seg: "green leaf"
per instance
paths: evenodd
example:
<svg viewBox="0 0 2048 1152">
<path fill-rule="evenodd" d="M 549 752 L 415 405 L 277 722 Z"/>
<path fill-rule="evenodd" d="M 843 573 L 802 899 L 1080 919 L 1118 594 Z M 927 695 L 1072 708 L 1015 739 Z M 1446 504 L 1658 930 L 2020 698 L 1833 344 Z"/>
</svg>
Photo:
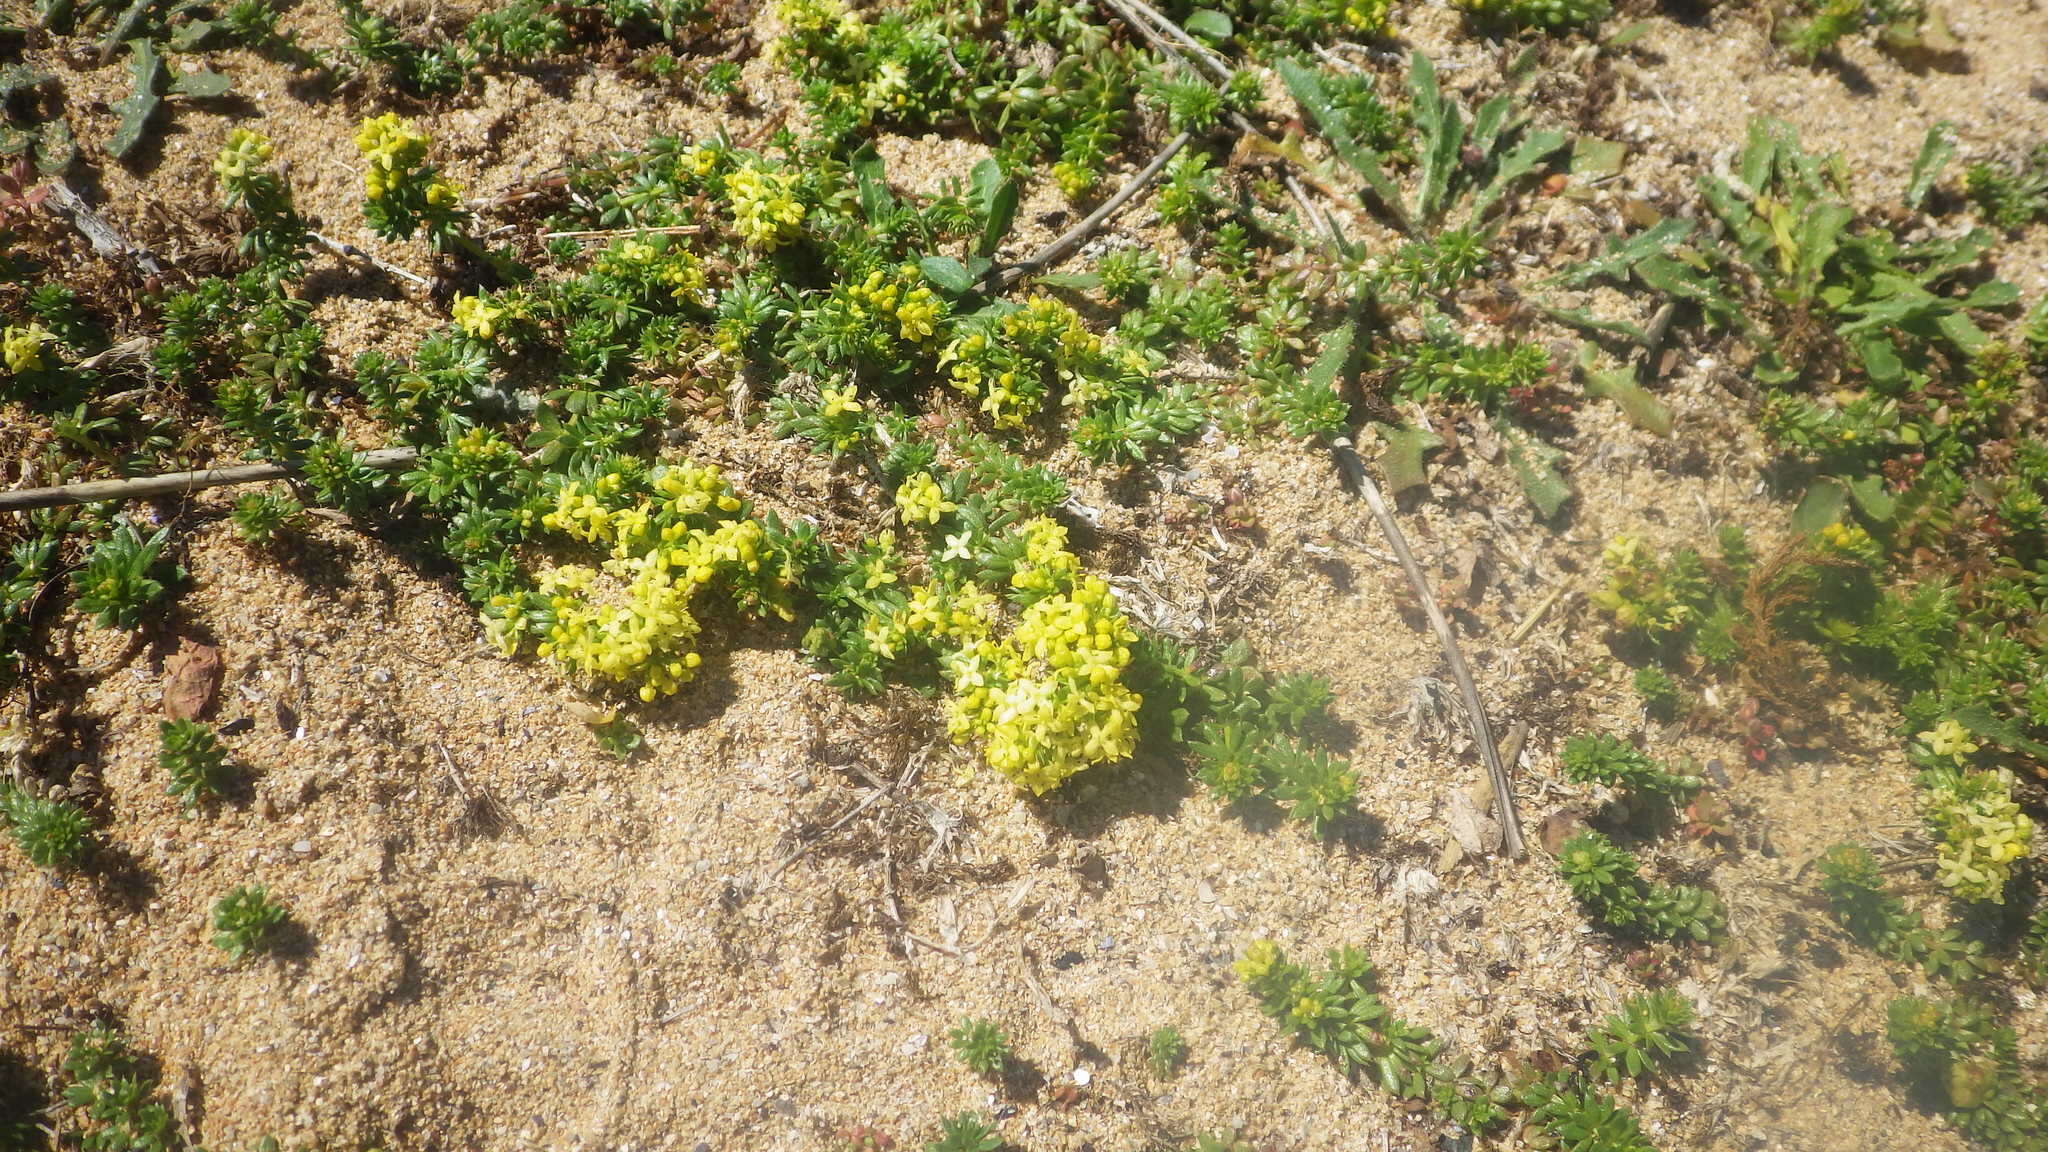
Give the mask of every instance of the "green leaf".
<svg viewBox="0 0 2048 1152">
<path fill-rule="evenodd" d="M 975 255 L 985 257 L 993 255 L 1013 223 L 1018 204 L 1018 189 L 1014 180 L 1004 176 L 998 164 L 992 158 L 977 163 L 970 176 L 973 201 L 985 216 L 985 223 L 974 250 Z"/>
<path fill-rule="evenodd" d="M 1905 207 L 1912 211 L 1918 209 L 1954 152 L 1956 144 L 1954 125 L 1948 121 L 1938 121 L 1928 129 L 1919 153 L 1912 167 L 1903 199 Z"/>
<path fill-rule="evenodd" d="M 172 84 L 170 90 L 172 94 L 193 98 L 214 98 L 224 95 L 232 89 L 232 80 L 227 76 L 207 69 L 194 73 L 180 75 Z"/>
<path fill-rule="evenodd" d="M 1862 512 L 1872 520 L 1881 523 L 1889 522 L 1896 513 L 1898 505 L 1896 498 L 1888 491 L 1882 477 L 1875 475 L 1865 475 L 1860 477 L 1845 479 L 1844 485 Z"/>
<path fill-rule="evenodd" d="M 116 103 L 113 108 L 120 116 L 120 123 L 108 141 L 107 152 L 115 158 L 124 158 L 142 138 L 161 101 L 158 93 L 165 77 L 164 68 L 153 46 L 147 39 L 128 40 L 136 86 L 131 95 Z"/>
<path fill-rule="evenodd" d="M 1826 526 L 1840 521 L 1846 509 L 1849 496 L 1849 488 L 1835 477 L 1824 476 L 1815 480 L 1810 486 L 1791 517 L 1791 528 L 1800 535 L 1809 537 L 1817 535 Z"/>
<path fill-rule="evenodd" d="M 1317 358 L 1305 372 L 1305 386 L 1318 391 L 1332 391 L 1349 359 L 1353 343 L 1354 327 L 1347 323 L 1333 330 L 1324 338 Z"/>
<path fill-rule="evenodd" d="M 953 296 L 963 295 L 974 287 L 975 278 L 959 260 L 945 256 L 928 256 L 919 261 L 920 270 L 926 279 L 943 292 Z"/>
<path fill-rule="evenodd" d="M 1033 283 L 1048 287 L 1073 290 L 1087 290 L 1099 287 L 1101 282 L 1101 274 L 1094 272 L 1082 273 L 1048 273 L 1031 277 Z"/>
<path fill-rule="evenodd" d="M 1667 406 L 1657 397 L 1639 385 L 1632 370 L 1626 368 L 1594 369 L 1586 352 L 1593 350 L 1591 345 L 1583 345 L 1581 352 L 1583 386 L 1587 395 L 1614 401 L 1633 424 L 1660 437 L 1668 437 L 1673 429 L 1673 418 Z"/>
<path fill-rule="evenodd" d="M 1385 445 L 1379 459 L 1389 492 L 1396 495 L 1409 489 L 1427 485 L 1427 476 L 1423 459 L 1425 452 L 1442 447 L 1440 438 L 1426 430 L 1409 425 L 1390 425 L 1376 422 L 1370 426 Z"/>
<path fill-rule="evenodd" d="M 1414 230 L 1401 202 L 1398 188 L 1386 171 L 1377 152 L 1359 143 L 1351 127 L 1348 114 L 1329 97 L 1319 72 L 1292 58 L 1282 58 L 1276 66 L 1284 83 L 1309 120 L 1324 136 L 1338 157 L 1364 180 L 1374 196 L 1405 232 Z"/>
<path fill-rule="evenodd" d="M 895 201 L 886 184 L 884 163 L 871 141 L 863 143 L 850 159 L 849 166 L 855 178 L 863 214 L 870 224 L 879 223 L 883 217 L 894 205 Z"/>
<path fill-rule="evenodd" d="M 1419 151 L 1420 183 L 1413 215 L 1421 224 L 1432 224 L 1438 219 L 1451 175 L 1460 162 L 1464 136 L 1463 124 L 1455 105 L 1443 98 L 1433 64 L 1425 54 L 1412 52 L 1408 82 L 1411 100 L 1411 111 L 1422 145 Z"/>
<path fill-rule="evenodd" d="M 1602 46 L 1609 49 L 1618 49 L 1627 47 L 1649 31 L 1652 26 L 1651 21 L 1639 21 L 1623 28 L 1602 41 Z"/>
<path fill-rule="evenodd" d="M 38 71 L 22 64 L 12 64 L 0 68 L 0 101 L 8 100 L 17 92 L 35 88 L 54 79 L 52 74 Z"/>
<path fill-rule="evenodd" d="M 1620 280 L 1637 264 L 1652 256 L 1662 254 L 1689 237 L 1695 229 L 1695 222 L 1675 217 L 1668 217 L 1632 239 L 1622 242 L 1610 237 L 1607 242 L 1607 253 L 1566 269 L 1543 283 L 1562 286 L 1575 286 L 1603 276 Z"/>
<path fill-rule="evenodd" d="M 1551 319 L 1586 331 L 1607 333 L 1621 337 L 1639 345 L 1648 344 L 1648 335 L 1639 326 L 1623 321 L 1604 319 L 1585 308 L 1573 309 L 1561 308 L 1532 298 L 1531 303 L 1539 311 Z"/>
<path fill-rule="evenodd" d="M 1514 182 L 1531 173 L 1550 155 L 1563 147 L 1565 140 L 1562 134 L 1550 130 L 1532 133 L 1520 142 L 1511 153 L 1501 160 L 1494 179 L 1474 197 L 1468 218 L 1468 227 L 1478 223 L 1486 211 Z"/>
<path fill-rule="evenodd" d="M 1530 436 L 1503 419 L 1494 423 L 1506 447 L 1510 463 L 1526 497 L 1543 519 L 1553 518 L 1573 494 L 1570 487 L 1556 466 L 1565 458 L 1565 452 Z"/>
<path fill-rule="evenodd" d="M 1227 40 L 1233 33 L 1233 25 L 1229 16 L 1219 10 L 1203 8 L 1193 11 L 1182 22 L 1182 27 L 1189 33 L 1213 41 Z"/>
<path fill-rule="evenodd" d="M 1995 715 L 1984 704 L 1973 704 L 1951 711 L 1950 717 L 1974 734 L 2016 752 L 2020 752 L 2039 760 L 2048 760 L 2048 745 L 2029 738 L 2008 720 Z"/>
<path fill-rule="evenodd" d="M 36 168 L 47 175 L 57 175 L 67 169 L 77 157 L 78 151 L 76 141 L 65 119 L 61 117 L 43 123 L 39 129 L 39 137 L 36 147 Z"/>
<path fill-rule="evenodd" d="M 1619 175 L 1626 159 L 1629 148 L 1625 143 L 1581 136 L 1574 141 L 1569 170 L 1574 176 L 1590 179 Z"/>
</svg>

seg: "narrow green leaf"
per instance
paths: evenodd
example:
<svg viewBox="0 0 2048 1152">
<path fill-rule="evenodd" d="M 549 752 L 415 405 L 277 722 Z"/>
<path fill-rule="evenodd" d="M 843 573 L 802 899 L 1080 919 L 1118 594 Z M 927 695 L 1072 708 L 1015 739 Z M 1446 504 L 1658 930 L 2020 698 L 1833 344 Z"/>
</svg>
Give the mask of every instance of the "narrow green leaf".
<svg viewBox="0 0 2048 1152">
<path fill-rule="evenodd" d="M 1971 704 L 1950 712 L 1953 719 L 1974 734 L 2016 752 L 2020 752 L 2039 760 L 2048 760 L 2048 745 L 2029 738 L 2008 720 L 1994 714 L 1984 704 Z"/>
<path fill-rule="evenodd" d="M 1610 236 L 1605 254 L 1571 267 L 1543 282 L 1548 285 L 1575 286 L 1603 276 L 1621 280 L 1639 262 L 1653 255 L 1660 254 L 1691 236 L 1695 226 L 1694 222 L 1676 217 L 1668 217 L 1630 240 L 1619 242 Z"/>
<path fill-rule="evenodd" d="M 1349 359 L 1353 343 L 1354 327 L 1347 323 L 1333 330 L 1324 338 L 1318 356 L 1305 372 L 1305 384 L 1316 391 L 1333 390 Z"/>
<path fill-rule="evenodd" d="M 1351 127 L 1348 114 L 1330 99 L 1318 71 L 1292 58 L 1278 60 L 1277 69 L 1285 85 L 1310 122 L 1321 132 L 1339 158 L 1363 179 L 1375 197 L 1403 231 L 1413 231 L 1412 224 L 1402 204 L 1398 188 L 1386 171 L 1377 152 L 1360 144 Z"/>
<path fill-rule="evenodd" d="M 1033 283 L 1049 287 L 1074 290 L 1089 290 L 1100 286 L 1101 278 L 1100 273 L 1087 272 L 1083 273 L 1048 273 L 1031 277 Z"/>
<path fill-rule="evenodd" d="M 35 88 L 54 79 L 52 74 L 35 70 L 23 64 L 11 64 L 0 68 L 0 102 L 9 99 L 17 92 Z"/>
<path fill-rule="evenodd" d="M 76 141 L 65 119 L 60 117 L 41 124 L 36 149 L 36 168 L 47 175 L 57 175 L 66 170 L 77 158 L 78 152 Z"/>
<path fill-rule="evenodd" d="M 883 160 L 870 141 L 863 143 L 850 159 L 849 166 L 854 176 L 864 217 L 872 224 L 879 222 L 894 205 L 894 198 L 887 187 Z"/>
<path fill-rule="evenodd" d="M 1443 97 L 1433 65 L 1427 56 L 1418 51 L 1412 53 L 1408 83 L 1411 99 L 1411 110 L 1422 144 L 1419 155 L 1420 181 L 1413 217 L 1424 225 L 1434 224 L 1439 217 L 1451 175 L 1460 162 L 1464 136 L 1463 124 L 1454 104 Z"/>
<path fill-rule="evenodd" d="M 120 116 L 120 122 L 107 144 L 107 152 L 117 159 L 125 157 L 142 138 L 151 119 L 161 103 L 158 93 L 164 80 L 164 68 L 149 40 L 137 38 L 128 42 L 136 85 L 131 95 L 116 103 L 113 108 Z"/>
<path fill-rule="evenodd" d="M 1590 309 L 1566 309 L 1531 298 L 1532 305 L 1549 318 L 1585 331 L 1611 334 L 1641 345 L 1648 344 L 1648 336 L 1639 326 L 1623 321 L 1604 319 L 1592 313 Z"/>
<path fill-rule="evenodd" d="M 1466 227 L 1477 225 L 1484 214 L 1514 182 L 1533 172 L 1546 158 L 1563 147 L 1565 140 L 1562 134 L 1552 131 L 1533 132 L 1520 142 L 1510 154 L 1501 160 L 1494 178 L 1487 186 L 1474 196 Z"/>
<path fill-rule="evenodd" d="M 1911 169 L 1903 200 L 1905 207 L 1917 211 L 1953 154 L 1956 144 L 1953 124 L 1948 121 L 1938 121 L 1928 129 L 1919 153 Z"/>
<path fill-rule="evenodd" d="M 1673 418 L 1667 406 L 1656 396 L 1640 386 L 1633 371 L 1626 368 L 1595 369 L 1587 366 L 1583 372 L 1583 386 L 1587 395 L 1614 401 L 1631 422 L 1659 437 L 1668 437 L 1673 429 Z"/>
<path fill-rule="evenodd" d="M 1651 21 L 1639 21 L 1625 27 L 1601 41 L 1603 47 L 1609 49 L 1619 49 L 1627 47 L 1649 31 L 1652 26 Z"/>
<path fill-rule="evenodd" d="M 1556 467 L 1566 454 L 1553 446 L 1531 437 L 1504 419 L 1494 423 L 1506 447 L 1509 460 L 1525 496 L 1543 519 L 1553 518 L 1572 495 L 1571 488 Z"/>
<path fill-rule="evenodd" d="M 975 255 L 985 257 L 993 255 L 1010 229 L 1018 206 L 1018 189 L 1015 181 L 1003 175 L 995 161 L 991 159 L 977 163 L 971 174 L 972 193 L 975 202 L 985 215 L 985 223 L 974 250 Z"/>
</svg>

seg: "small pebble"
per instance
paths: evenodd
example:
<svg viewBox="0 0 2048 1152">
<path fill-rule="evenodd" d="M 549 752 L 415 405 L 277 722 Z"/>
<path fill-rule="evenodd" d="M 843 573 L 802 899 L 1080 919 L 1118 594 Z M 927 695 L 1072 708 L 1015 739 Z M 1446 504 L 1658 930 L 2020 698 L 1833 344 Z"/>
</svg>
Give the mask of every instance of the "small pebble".
<svg viewBox="0 0 2048 1152">
<path fill-rule="evenodd" d="M 312 850 L 312 845 L 310 841 L 306 840 L 301 840 L 294 843 L 291 848 L 292 852 L 302 855 L 310 854 Z"/>
</svg>

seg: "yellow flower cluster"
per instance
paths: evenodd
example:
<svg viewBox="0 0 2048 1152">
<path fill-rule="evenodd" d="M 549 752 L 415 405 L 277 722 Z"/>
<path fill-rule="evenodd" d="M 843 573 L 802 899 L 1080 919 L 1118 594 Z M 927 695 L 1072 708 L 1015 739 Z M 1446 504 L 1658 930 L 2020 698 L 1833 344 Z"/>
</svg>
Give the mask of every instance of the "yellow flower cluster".
<svg viewBox="0 0 2048 1152">
<path fill-rule="evenodd" d="M 940 300 L 922 281 L 920 272 L 915 265 L 905 264 L 890 274 L 879 270 L 869 273 L 863 282 L 847 289 L 847 295 L 855 304 L 897 324 L 899 338 L 905 342 L 918 343 L 928 340 L 934 335 L 940 314 Z"/>
<path fill-rule="evenodd" d="M 2025 857 L 2030 850 L 2034 826 L 2030 818 L 2021 812 L 2012 796 L 2013 774 L 2007 769 L 1958 776 L 1929 792 L 1926 817 L 1941 839 L 1937 847 L 1937 878 L 1957 899 L 2003 903 L 2004 889 L 2015 862 Z"/>
<path fill-rule="evenodd" d="M 250 129 L 238 127 L 230 131 L 224 146 L 214 160 L 212 168 L 224 187 L 245 180 L 250 173 L 266 165 L 273 156 L 273 147 L 266 137 Z"/>
<path fill-rule="evenodd" d="M 538 653 L 584 683 L 638 684 L 638 696 L 647 701 L 673 693 L 692 678 L 702 659 L 693 646 L 700 627 L 690 608 L 697 590 L 724 578 L 765 589 L 767 606 L 787 619 L 792 614 L 776 591 L 786 588 L 790 576 L 769 553 L 765 528 L 758 520 L 731 518 L 744 506 L 715 468 L 685 465 L 659 469 L 644 490 L 629 489 L 626 476 L 611 470 L 592 481 L 567 483 L 557 495 L 555 507 L 540 518 L 543 527 L 583 542 L 610 545 L 610 556 L 597 568 L 569 563 L 543 573 L 535 580 L 544 626 L 536 628 L 508 595 L 494 598 L 484 615 L 487 632 L 503 652 L 515 653 L 529 630 L 540 632 Z M 622 603 L 600 600 L 604 589 L 623 584 Z"/>
<path fill-rule="evenodd" d="M 904 525 L 936 525 L 943 516 L 957 510 L 958 505 L 945 499 L 942 489 L 929 472 L 921 471 L 906 478 L 897 490 L 893 500 Z"/>
<path fill-rule="evenodd" d="M 1933 730 L 1918 733 L 1918 738 L 1928 753 L 1935 757 L 1950 759 L 1960 765 L 1971 754 L 1979 750 L 1981 746 L 1969 738 L 1969 732 L 1962 724 L 1951 718 L 1946 718 L 1937 723 Z"/>
<path fill-rule="evenodd" d="M 21 374 L 41 370 L 46 366 L 42 353 L 43 344 L 51 338 L 51 333 L 44 329 L 34 320 L 24 326 L 8 325 L 0 333 L 0 356 L 10 374 Z"/>
<path fill-rule="evenodd" d="M 487 341 L 494 340 L 497 330 L 497 321 L 506 315 L 508 309 L 491 301 L 485 294 L 467 296 L 459 295 L 455 297 L 451 309 L 453 319 L 468 335 L 474 338 Z"/>
<path fill-rule="evenodd" d="M 1051 175 L 1063 194 L 1068 200 L 1075 200 L 1085 195 L 1094 188 L 1098 181 L 1098 174 L 1086 167 L 1063 160 L 1052 165 Z"/>
<path fill-rule="evenodd" d="M 841 0 L 782 0 L 775 6 L 775 14 L 785 27 L 785 34 L 770 45 L 770 61 L 779 62 L 801 42 L 829 39 L 850 47 L 858 47 L 868 39 L 868 28 L 859 14 L 848 10 Z"/>
<path fill-rule="evenodd" d="M 638 283 L 665 286 L 673 300 L 692 303 L 706 303 L 708 280 L 700 259 L 679 245 L 660 245 L 628 237 L 606 248 L 593 263 L 593 270 L 599 274 L 624 278 Z"/>
<path fill-rule="evenodd" d="M 910 86 L 907 69 L 900 61 L 884 61 L 863 85 L 861 95 L 862 108 L 870 115 L 884 109 L 902 109 L 909 103 Z"/>
<path fill-rule="evenodd" d="M 1027 606 L 1009 636 L 998 641 L 973 632 L 986 619 L 985 608 L 969 608 L 960 639 L 969 641 L 944 659 L 955 689 L 948 715 L 948 735 L 957 743 L 982 738 L 986 763 L 1019 785 L 1042 795 L 1088 765 L 1127 757 L 1135 747 L 1140 697 L 1121 682 L 1137 638 L 1106 584 L 1096 577 L 1072 578 L 1071 591 L 1054 591 Z M 1055 538 L 1041 519 L 1027 542 L 1042 562 L 1028 562 L 1028 584 L 1056 572 L 1077 572 L 1079 563 L 1061 549 L 1062 561 L 1046 555 L 1041 545 Z M 939 615 L 935 605 L 929 613 L 914 606 L 910 615 L 919 619 Z M 960 605 L 956 603 L 945 612 L 948 623 Z"/>
<path fill-rule="evenodd" d="M 1038 517 L 1022 526 L 1026 539 L 1026 554 L 1013 570 L 1010 580 L 1012 587 L 1028 595 L 1045 595 L 1072 585 L 1080 573 L 1079 561 L 1067 548 L 1067 529 L 1049 517 Z"/>
<path fill-rule="evenodd" d="M 1028 417 L 1036 413 L 1041 405 L 1036 389 L 1021 388 L 1017 370 L 990 362 L 994 345 L 986 333 L 976 331 L 960 336 L 951 342 L 938 360 L 941 367 L 950 365 L 949 378 L 951 385 L 970 398 L 981 397 L 980 410 L 989 416 L 998 428 L 1021 428 Z"/>
<path fill-rule="evenodd" d="M 805 213 L 804 206 L 796 195 L 797 177 L 791 173 L 770 171 L 744 165 L 727 177 L 726 186 L 735 227 L 743 242 L 749 246 L 771 251 L 791 241 L 798 234 Z"/>
<path fill-rule="evenodd" d="M 1116 375 L 1149 375 L 1142 353 L 1108 347 L 1100 336 L 1090 331 L 1073 308 L 1047 296 L 1034 295 L 1017 311 L 1002 318 L 993 334 L 973 330 L 954 339 L 939 358 L 940 367 L 949 366 L 949 383 L 969 397 L 980 397 L 980 408 L 998 427 L 1017 428 L 1040 409 L 1046 388 L 1045 368 L 1066 388 L 1065 404 L 1087 405 L 1103 397 Z"/>
<path fill-rule="evenodd" d="M 1881 564 L 1882 558 L 1880 547 L 1864 528 L 1859 525 L 1838 520 L 1823 527 L 1818 535 L 1825 549 L 1837 555 L 1870 565 Z"/>
<path fill-rule="evenodd" d="M 1350 30 L 1371 35 L 1377 35 L 1385 32 L 1388 25 L 1390 0 L 1348 0 L 1342 14 L 1342 21 Z"/>
<path fill-rule="evenodd" d="M 407 175 L 422 164 L 427 153 L 428 137 L 411 122 L 400 118 L 395 112 L 364 120 L 355 140 L 358 150 L 370 162 L 365 174 L 365 195 L 370 200 L 380 200 L 388 191 L 399 186 Z M 433 203 L 433 193 L 431 188 L 427 199 Z"/>
</svg>

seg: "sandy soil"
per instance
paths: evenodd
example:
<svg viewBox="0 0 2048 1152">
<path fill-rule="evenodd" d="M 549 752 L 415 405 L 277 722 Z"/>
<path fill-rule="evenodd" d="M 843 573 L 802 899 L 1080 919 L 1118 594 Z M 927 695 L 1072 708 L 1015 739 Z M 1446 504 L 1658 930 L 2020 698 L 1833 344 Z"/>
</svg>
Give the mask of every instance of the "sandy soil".
<svg viewBox="0 0 2048 1152">
<path fill-rule="evenodd" d="M 47 1075 L 77 1025 L 109 1015 L 154 1059 L 206 1145 L 422 1149 L 815 1149 L 844 1125 L 871 1124 L 911 1147 L 963 1109 L 992 1112 L 1010 1145 L 1035 1152 L 1124 1149 L 1230 1126 L 1271 1150 L 1437 1148 L 1439 1127 L 1282 1040 L 1235 982 L 1228 964 L 1250 940 L 1271 935 L 1304 959 L 1352 943 L 1381 964 L 1388 1003 L 1465 1051 L 1515 1070 L 1575 1049 L 1579 1032 L 1643 985 L 1623 946 L 1590 930 L 1545 856 L 1446 858 L 1454 794 L 1485 795 L 1439 652 L 1373 522 L 1316 453 L 1213 434 L 1141 482 L 1085 473 L 1076 496 L 1104 513 L 1098 551 L 1137 615 L 1189 637 L 1250 638 L 1267 666 L 1331 679 L 1370 826 L 1326 848 L 1292 827 L 1248 828 L 1166 763 L 1099 770 L 1048 803 L 1020 798 L 946 743 L 930 704 L 909 694 L 849 705 L 800 661 L 789 629 L 730 626 L 730 654 L 676 701 L 647 712 L 648 753 L 624 764 L 599 752 L 554 674 L 496 657 L 455 586 L 368 532 L 322 522 L 289 558 L 250 551 L 226 526 L 219 494 L 172 506 L 192 586 L 145 647 L 71 617 L 55 627 L 73 671 L 46 691 L 34 769 L 90 799 L 119 865 L 108 877 L 61 881 L 12 862 L 0 877 L 0 1045 Z M 1731 906 L 1725 946 L 1662 957 L 1701 1016 L 1701 1058 L 1670 1088 L 1631 1093 L 1660 1147 L 1697 1149 L 1953 1148 L 1961 1143 L 1892 1088 L 1881 1014 L 1900 977 L 1836 931 L 1812 890 L 1812 859 L 1843 836 L 1913 836 L 1915 808 L 1885 707 L 1844 690 L 1825 742 L 1752 773 L 1730 735 L 1647 723 L 1585 597 L 1604 541 L 1626 529 L 1668 548 L 1735 520 L 1767 544 L 1785 530 L 1729 367 L 1683 345 L 1664 393 L 1679 430 L 1664 441 L 1589 403 L 1566 440 L 1578 499 L 1560 526 L 1535 522 L 1483 426 L 1453 417 L 1459 447 L 1432 456 L 1432 491 L 1403 518 L 1426 569 L 1458 600 L 1467 651 L 1495 726 L 1531 725 L 1516 784 L 1526 826 L 1591 799 L 1557 777 L 1562 740 L 1587 728 L 1643 735 L 1657 754 L 1727 765 L 1737 837 L 1722 850 L 1671 838 L 1647 850 L 1655 874 L 1712 884 Z M 1945 3 L 1969 69 L 1915 72 L 1859 46 L 1840 70 L 1795 68 L 1739 13 L 1696 27 L 1660 17 L 1597 87 L 1567 66 L 1540 82 L 1558 116 L 1632 146 L 1621 187 L 1540 206 L 1537 218 L 1567 245 L 1521 273 L 1570 258 L 1616 224 L 1619 193 L 1682 204 L 1693 172 L 1736 147 L 1753 112 L 1791 120 L 1812 147 L 1843 150 L 1867 204 L 1893 200 L 1928 123 L 1953 120 L 1966 158 L 2048 136 L 2048 14 L 2038 4 Z M 705 106 L 594 64 L 495 77 L 473 101 L 402 109 L 433 134 L 451 174 L 477 197 L 523 188 L 574 156 L 667 133 L 746 132 L 791 97 L 755 60 L 750 112 Z M 424 252 L 375 242 L 361 227 L 352 132 L 370 99 L 302 101 L 275 64 L 231 54 L 243 108 L 179 107 L 158 156 L 100 178 L 109 217 L 175 260 L 205 233 L 212 154 L 231 123 L 257 122 L 289 161 L 297 201 L 333 235 L 418 267 Z M 251 788 L 213 816 L 183 817 L 155 767 L 162 662 L 182 636 L 220 645 L 228 663 L 217 715 Z M 798 448 L 698 421 L 690 451 L 727 464 L 741 488 L 794 513 L 872 495 Z M 406 348 L 442 315 L 338 265 L 320 275 L 319 317 L 339 355 Z M 290 908 L 299 939 L 285 955 L 232 966 L 207 941 L 211 902 L 243 882 L 262 882 Z M 999 1021 L 1030 1071 L 1005 1095 L 961 1067 L 944 1035 L 965 1014 Z M 1456 79 L 1497 58 L 1444 8 L 1405 5 L 1396 21 Z M 932 137 L 884 141 L 891 178 L 912 189 L 967 175 L 981 148 Z M 124 94 L 125 66 L 77 67 L 40 48 L 30 62 L 60 70 L 75 109 Z M 1171 1023 L 1187 1037 L 1191 1062 L 1170 1082 L 1145 1071 L 1144 1036 Z M 2020 238 L 2006 272 L 2033 298 L 2048 281 L 2040 234 Z M 288 18 L 310 44 L 339 44 L 333 20 L 306 4 Z M 1257 532 L 1220 531 L 1224 493 L 1245 494 Z M 1164 241 L 1139 207 L 1111 230 L 1136 243 Z M 1019 218 L 1056 221 L 1057 196 L 1039 188 Z M 80 138 L 98 144 L 114 119 L 86 113 Z M 881 780 L 903 782 L 841 826 Z"/>
</svg>

